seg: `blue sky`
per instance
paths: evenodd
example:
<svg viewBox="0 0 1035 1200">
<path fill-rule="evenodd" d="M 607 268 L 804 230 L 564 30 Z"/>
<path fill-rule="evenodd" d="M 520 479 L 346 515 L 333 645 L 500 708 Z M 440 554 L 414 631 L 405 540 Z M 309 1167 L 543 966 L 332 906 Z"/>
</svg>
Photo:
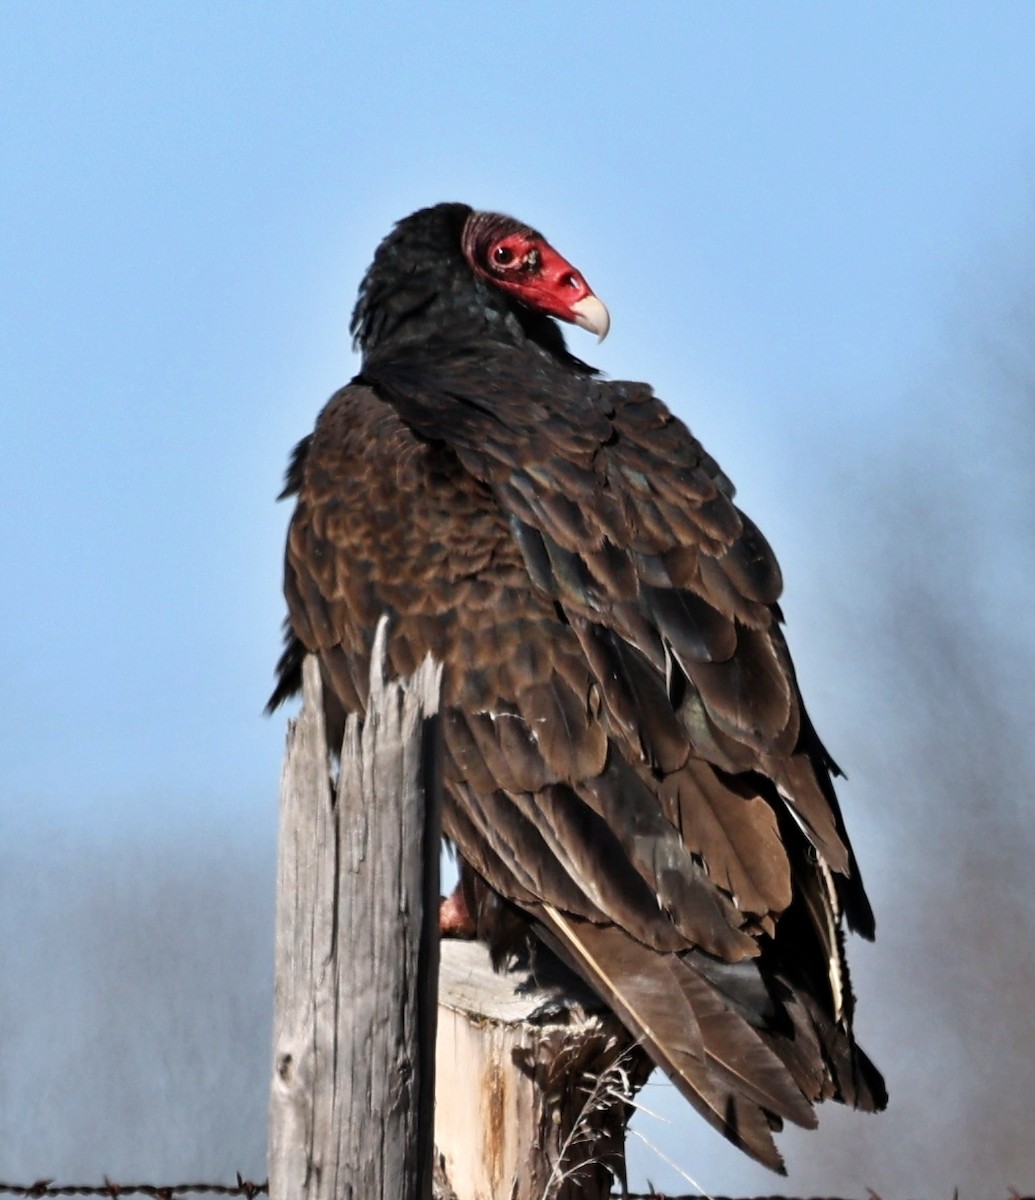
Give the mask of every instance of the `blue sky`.
<svg viewBox="0 0 1035 1200">
<path fill-rule="evenodd" d="M 59 854 L 71 865 L 126 848 L 123 863 L 163 848 L 219 844 L 230 855 L 270 854 L 284 719 L 260 718 L 279 644 L 281 550 L 287 511 L 273 504 L 288 451 L 355 366 L 346 330 L 357 283 L 377 242 L 399 216 L 444 198 L 511 212 L 541 228 L 610 306 L 614 331 L 601 348 L 574 330 L 571 345 L 611 375 L 649 379 L 738 482 L 742 502 L 770 535 L 786 568 L 791 638 L 820 728 L 866 763 L 866 707 L 839 668 L 838 614 L 850 612 L 873 532 L 857 503 L 859 477 L 903 446 L 937 443 L 939 471 L 965 462 L 983 411 L 973 392 L 948 401 L 969 361 L 965 334 L 982 295 L 1031 268 L 1035 185 L 1035 6 L 1029 3 L 525 5 L 497 4 L 4 4 L 0 16 L 0 506 L 0 673 L 6 698 L 0 750 L 0 870 L 19 881 Z M 44 935 L 23 887 L 1 897 L 17 915 L 3 927 L 24 953 Z M 702 1138 L 692 1173 L 712 1190 L 738 1186 L 722 1147 Z M 851 788 L 846 802 L 879 882 L 889 846 L 877 815 L 854 814 Z M 848 1186 L 874 1183 L 885 1154 L 875 1151 Z M 43 957 L 33 955 L 29 989 L 52 989 Z M 923 450 L 912 461 L 922 491 L 933 460 Z M 92 1173 L 117 1170 L 99 1145 Z M 66 1019 L 57 1042 L 87 1035 Z M 675 1189 L 680 1180 L 652 1166 L 653 1179 Z"/>
</svg>

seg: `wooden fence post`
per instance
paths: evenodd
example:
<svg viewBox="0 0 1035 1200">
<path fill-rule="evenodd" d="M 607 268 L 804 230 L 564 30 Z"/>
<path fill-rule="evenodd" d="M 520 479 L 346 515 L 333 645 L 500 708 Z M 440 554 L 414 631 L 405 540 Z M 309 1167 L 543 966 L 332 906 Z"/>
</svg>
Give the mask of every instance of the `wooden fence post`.
<svg viewBox="0 0 1035 1200">
<path fill-rule="evenodd" d="M 624 1139 L 633 1095 L 645 1082 L 653 1066 L 621 1024 L 582 983 L 553 960 L 534 974 L 524 969 L 494 972 L 486 948 L 477 942 L 442 942 L 437 1046 L 435 1135 L 441 1170 L 459 1200 L 603 1200 L 611 1194 L 612 1177 L 624 1182 Z"/>
<path fill-rule="evenodd" d="M 318 664 L 311 656 L 305 662 L 302 712 L 290 725 L 282 782 L 278 870 L 273 1084 L 270 1091 L 270 1200 L 428 1200 L 432 1194 L 432 1121 L 438 961 L 439 814 L 436 729 L 430 719 L 437 713 L 441 669 L 428 659 L 409 682 L 387 685 L 384 678 L 387 625 L 383 618 L 375 640 L 367 720 L 347 722 L 336 798 L 332 795 Z"/>
</svg>

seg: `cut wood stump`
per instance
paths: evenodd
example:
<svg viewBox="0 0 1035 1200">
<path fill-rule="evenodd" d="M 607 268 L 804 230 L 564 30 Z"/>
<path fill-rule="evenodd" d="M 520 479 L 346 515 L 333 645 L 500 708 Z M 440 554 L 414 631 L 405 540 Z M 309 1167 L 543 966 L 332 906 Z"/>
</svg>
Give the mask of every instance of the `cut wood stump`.
<svg viewBox="0 0 1035 1200">
<path fill-rule="evenodd" d="M 440 1168 L 458 1200 L 602 1200 L 611 1194 L 612 1177 L 624 1183 L 624 1136 L 631 1109 L 628 1102 L 646 1080 L 652 1065 L 625 1030 L 588 989 L 552 959 L 536 975 L 524 969 L 496 974 L 481 943 L 446 940 L 442 942 L 436 1068 L 435 1136 Z"/>
</svg>

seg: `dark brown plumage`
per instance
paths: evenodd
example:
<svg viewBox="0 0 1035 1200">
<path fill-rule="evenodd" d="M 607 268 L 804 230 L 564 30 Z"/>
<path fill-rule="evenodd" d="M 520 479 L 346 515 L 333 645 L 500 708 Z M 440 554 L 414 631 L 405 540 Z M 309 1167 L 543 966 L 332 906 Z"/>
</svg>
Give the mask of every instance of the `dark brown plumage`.
<svg viewBox="0 0 1035 1200">
<path fill-rule="evenodd" d="M 501 956 L 528 929 L 596 988 L 695 1107 L 730 1140 L 774 1169 L 782 1165 L 770 1133 L 786 1120 L 814 1125 L 813 1103 L 830 1097 L 871 1111 L 886 1103 L 882 1079 L 852 1038 L 852 1000 L 842 946 L 842 926 L 872 938 L 873 921 L 830 780 L 837 771 L 805 713 L 780 625 L 780 569 L 759 530 L 733 505 L 733 487 L 692 435 L 643 384 L 605 381 L 567 350 L 554 316 L 605 333 L 608 315 L 583 280 L 535 231 L 507 218 L 449 203 L 402 220 L 381 246 L 361 288 L 353 325 L 363 370 L 328 403 L 292 460 L 285 494 L 297 496 L 286 549 L 287 642 L 271 707 L 296 690 L 305 651 L 319 655 L 333 739 L 347 712 L 364 712 L 372 635 L 381 613 L 389 613 L 391 669 L 407 675 L 429 650 L 444 663 L 445 830 L 459 850 L 478 928 Z"/>
</svg>

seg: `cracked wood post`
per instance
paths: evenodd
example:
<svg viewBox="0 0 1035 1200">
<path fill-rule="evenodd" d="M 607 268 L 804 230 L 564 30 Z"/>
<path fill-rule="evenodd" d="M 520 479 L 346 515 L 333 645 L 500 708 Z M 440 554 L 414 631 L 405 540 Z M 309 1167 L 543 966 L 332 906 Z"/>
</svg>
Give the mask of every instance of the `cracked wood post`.
<svg viewBox="0 0 1035 1200">
<path fill-rule="evenodd" d="M 318 667 L 311 655 L 305 662 L 302 712 L 290 725 L 281 789 L 275 960 L 274 1068 L 270 1102 L 269 1176 L 271 1200 L 429 1200 L 432 1194 L 434 1048 L 438 962 L 439 819 L 436 726 L 441 669 L 428 659 L 406 683 L 385 683 L 386 621 L 382 619 L 375 639 L 367 720 L 348 719 L 336 797 L 333 801 Z"/>
<path fill-rule="evenodd" d="M 485 945 L 448 940 L 442 942 L 437 1045 L 435 1134 L 439 1172 L 450 1184 L 446 1197 L 467 1200 L 603 1200 L 611 1194 L 612 1177 L 623 1183 L 625 1128 L 633 1110 L 628 1102 L 648 1078 L 652 1064 L 620 1023 L 580 981 L 552 958 L 538 962 L 535 975 L 524 969 L 494 973 Z"/>
</svg>

